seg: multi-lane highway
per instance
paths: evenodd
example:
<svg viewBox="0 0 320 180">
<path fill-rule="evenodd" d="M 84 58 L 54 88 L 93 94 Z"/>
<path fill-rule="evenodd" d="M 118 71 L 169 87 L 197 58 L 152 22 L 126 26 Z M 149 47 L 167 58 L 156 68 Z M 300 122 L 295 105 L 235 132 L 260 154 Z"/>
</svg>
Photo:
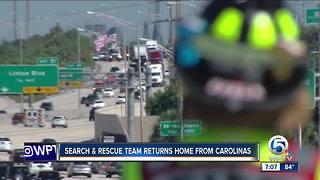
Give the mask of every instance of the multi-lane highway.
<svg viewBox="0 0 320 180">
<path fill-rule="evenodd" d="M 91 107 L 86 107 L 85 105 L 81 105 L 79 110 L 79 95 L 77 90 L 67 89 L 58 94 L 50 95 L 45 99 L 32 104 L 33 107 L 38 108 L 42 102 L 52 102 L 54 109 L 53 111 L 47 111 L 48 117 L 45 123 L 45 127 L 25 127 L 21 124 L 16 125 L 12 125 L 11 120 L 12 115 L 16 112 L 20 112 L 21 108 L 21 104 L 15 102 L 7 97 L 3 96 L 0 97 L 0 109 L 5 110 L 8 114 L 0 114 L 0 136 L 8 137 L 12 142 L 12 149 L 23 148 L 24 142 L 39 142 L 46 138 L 52 138 L 59 142 L 78 142 L 94 138 L 94 122 L 88 120 L 89 114 Z M 108 73 L 112 67 L 116 66 L 122 69 L 125 67 L 124 62 L 96 62 L 96 68 L 95 72 L 100 73 Z M 61 115 L 68 117 L 68 128 L 52 128 L 51 125 L 52 116 Z M 115 89 L 115 97 L 103 99 L 107 107 L 115 106 L 116 109 L 123 105 L 115 105 L 115 98 L 119 93 L 119 89 Z M 92 93 L 92 89 L 87 87 L 87 89 L 80 89 L 80 97 L 85 96 Z M 7 153 L 0 153 L 0 161 L 7 161 L 9 156 Z M 106 178 L 102 173 L 97 175 L 93 175 L 93 179 Z M 87 177 L 82 177 L 66 178 L 66 172 L 62 172 L 62 175 L 67 179 L 81 179 Z M 117 113 L 121 116 L 125 116 L 125 111 L 116 111 L 113 113 Z M 98 74 L 95 78 L 101 78 L 103 74 Z M 160 88 L 154 88 L 153 91 L 154 91 Z M 27 107 L 26 103 L 22 106 Z"/>
</svg>

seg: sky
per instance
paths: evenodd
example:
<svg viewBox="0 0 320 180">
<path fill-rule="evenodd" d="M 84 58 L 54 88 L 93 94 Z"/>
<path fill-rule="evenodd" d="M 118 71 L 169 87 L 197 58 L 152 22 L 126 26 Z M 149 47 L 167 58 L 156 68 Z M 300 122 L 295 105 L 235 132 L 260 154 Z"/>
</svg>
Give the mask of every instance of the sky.
<svg viewBox="0 0 320 180">
<path fill-rule="evenodd" d="M 101 12 L 139 25 L 139 31 L 142 35 L 144 21 L 149 23 L 154 20 L 154 3 L 150 0 L 138 1 L 134 0 L 128 1 L 123 0 L 113 1 L 109 0 L 101 1 L 68 1 L 60 0 L 52 1 L 30 0 L 30 16 L 32 20 L 30 23 L 30 35 L 38 34 L 41 35 L 48 33 L 50 28 L 54 26 L 57 22 L 44 17 L 56 16 L 60 22 L 61 26 L 66 30 L 72 28 L 70 25 L 82 28 L 87 24 L 106 24 L 107 28 L 111 27 L 118 24 L 105 17 L 99 17 L 95 15 L 87 15 L 87 11 Z M 14 38 L 13 11 L 13 1 L 5 0 L 0 0 L 0 40 L 4 40 L 12 41 Z M 26 36 L 26 0 L 16 0 L 17 6 L 18 34 L 25 38 Z M 297 19 L 301 23 L 305 18 L 304 12 L 308 9 L 313 9 L 317 7 L 318 1 L 310 1 L 291 1 L 292 6 L 297 15 Z M 200 10 L 202 6 L 209 1 L 191 0 L 182 0 L 182 15 L 185 19 L 189 17 L 191 13 L 195 13 Z M 123 26 L 122 28 L 124 39 L 128 42 L 136 39 L 136 32 Z M 167 5 L 167 1 L 162 1 L 160 4 L 160 19 L 164 19 L 169 17 L 169 9 Z M 169 30 L 168 23 L 161 23 L 161 31 L 164 41 L 168 41 L 168 32 Z M 149 24 L 149 34 L 152 35 L 153 26 Z M 83 35 L 91 35 L 83 32 Z"/>
<path fill-rule="evenodd" d="M 94 15 L 87 15 L 87 11 L 101 12 L 139 25 L 139 30 L 141 34 L 143 30 L 143 22 L 152 22 L 154 19 L 154 2 L 149 0 L 141 1 L 126 1 L 122 0 L 114 1 L 109 0 L 105 1 L 66 1 L 60 0 L 52 1 L 30 0 L 30 18 L 33 19 L 30 23 L 30 34 L 32 35 L 37 34 L 42 35 L 47 33 L 51 27 L 55 25 L 56 21 L 46 18 L 54 16 L 57 17 L 64 29 L 68 29 L 72 28 L 70 25 L 82 28 L 87 24 L 106 24 L 107 28 L 109 28 L 115 25 L 122 26 L 107 18 Z M 12 41 L 14 37 L 13 10 L 13 1 L 0 1 L 0 40 L 5 40 Z M 17 6 L 18 32 L 19 36 L 26 37 L 26 1 L 20 0 L 16 0 Z M 205 1 L 185 1 L 182 5 L 182 15 L 193 13 L 197 11 Z M 169 17 L 169 9 L 166 2 L 160 2 L 160 19 L 164 19 Z M 123 35 L 128 42 L 136 38 L 136 31 L 123 27 Z M 161 29 L 163 38 L 166 42 L 168 38 L 168 27 L 167 23 L 161 23 Z M 150 34 L 152 34 L 153 26 L 149 25 Z"/>
</svg>

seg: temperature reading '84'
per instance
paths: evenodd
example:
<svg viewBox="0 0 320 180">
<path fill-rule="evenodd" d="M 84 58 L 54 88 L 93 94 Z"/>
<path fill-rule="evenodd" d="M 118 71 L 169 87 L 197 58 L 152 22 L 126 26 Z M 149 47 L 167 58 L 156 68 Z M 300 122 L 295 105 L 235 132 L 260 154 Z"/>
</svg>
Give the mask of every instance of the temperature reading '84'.
<svg viewBox="0 0 320 180">
<path fill-rule="evenodd" d="M 290 170 L 294 168 L 295 164 L 285 164 L 285 169 L 287 170 L 291 169 Z"/>
</svg>

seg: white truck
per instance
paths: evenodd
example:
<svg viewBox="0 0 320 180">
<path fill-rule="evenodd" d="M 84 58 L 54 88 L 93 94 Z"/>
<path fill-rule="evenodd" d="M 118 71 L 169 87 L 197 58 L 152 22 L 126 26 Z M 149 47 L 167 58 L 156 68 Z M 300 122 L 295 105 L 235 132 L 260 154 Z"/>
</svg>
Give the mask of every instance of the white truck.
<svg viewBox="0 0 320 180">
<path fill-rule="evenodd" d="M 121 49 L 118 47 L 114 49 L 110 49 L 109 52 L 109 60 L 110 62 L 115 60 L 120 61 L 123 59 L 121 52 Z"/>
<path fill-rule="evenodd" d="M 154 50 L 160 48 L 158 46 L 158 42 L 153 40 L 149 40 L 147 41 L 146 42 L 146 46 L 147 50 Z"/>
<path fill-rule="evenodd" d="M 25 108 L 24 110 L 24 114 L 23 123 L 25 127 L 30 127 L 35 126 L 44 127 L 45 125 L 45 123 L 44 122 L 46 117 L 45 114 L 46 113 L 44 109 L 40 108 Z"/>
<path fill-rule="evenodd" d="M 147 48 L 144 46 L 140 46 L 139 48 L 139 52 L 141 60 L 143 61 L 144 59 L 148 59 L 148 57 Z M 135 60 L 138 60 L 138 46 L 135 45 L 134 48 L 134 56 L 133 56 Z"/>
<path fill-rule="evenodd" d="M 163 86 L 164 84 L 164 69 L 163 64 L 150 64 L 151 72 L 151 79 L 152 87 Z"/>
</svg>

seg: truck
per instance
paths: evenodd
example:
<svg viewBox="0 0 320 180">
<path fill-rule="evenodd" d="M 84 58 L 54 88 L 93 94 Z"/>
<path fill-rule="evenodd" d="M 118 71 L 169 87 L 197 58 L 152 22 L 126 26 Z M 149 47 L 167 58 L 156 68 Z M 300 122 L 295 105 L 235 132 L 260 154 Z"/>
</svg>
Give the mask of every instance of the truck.
<svg viewBox="0 0 320 180">
<path fill-rule="evenodd" d="M 159 48 L 158 45 L 157 41 L 152 40 L 148 40 L 147 42 L 146 40 L 146 46 L 147 50 L 155 50 Z"/>
<path fill-rule="evenodd" d="M 121 61 L 123 58 L 121 53 L 121 49 L 118 47 L 114 49 L 109 49 L 109 62 L 114 61 L 114 60 Z"/>
<path fill-rule="evenodd" d="M 43 127 L 45 126 L 45 124 L 44 122 L 46 117 L 45 113 L 46 113 L 44 109 L 40 108 L 24 108 L 23 114 L 24 113 L 23 123 L 25 127 L 30 127 L 34 126 Z"/>
<path fill-rule="evenodd" d="M 140 46 L 139 48 L 139 52 L 141 61 L 143 61 L 143 60 L 148 58 L 147 49 L 145 46 Z M 135 45 L 133 51 L 134 54 L 130 57 L 132 57 L 134 58 L 130 60 L 138 60 L 138 47 L 139 46 Z"/>
<path fill-rule="evenodd" d="M 163 86 L 164 84 L 164 69 L 163 64 L 150 64 L 151 72 L 151 79 L 152 87 Z"/>
<path fill-rule="evenodd" d="M 148 55 L 147 48 L 144 46 L 140 46 L 139 49 L 140 60 L 141 64 L 140 63 L 141 67 L 142 72 L 144 71 L 142 70 L 146 67 L 147 63 Z M 133 49 L 133 54 L 131 56 L 131 60 L 132 62 L 137 64 L 138 66 L 138 60 L 139 62 L 138 55 L 138 47 L 136 44 Z"/>
<path fill-rule="evenodd" d="M 163 51 L 160 49 L 155 49 L 153 50 L 148 50 L 148 55 L 150 64 L 163 64 L 163 58 L 164 60 Z"/>
</svg>

